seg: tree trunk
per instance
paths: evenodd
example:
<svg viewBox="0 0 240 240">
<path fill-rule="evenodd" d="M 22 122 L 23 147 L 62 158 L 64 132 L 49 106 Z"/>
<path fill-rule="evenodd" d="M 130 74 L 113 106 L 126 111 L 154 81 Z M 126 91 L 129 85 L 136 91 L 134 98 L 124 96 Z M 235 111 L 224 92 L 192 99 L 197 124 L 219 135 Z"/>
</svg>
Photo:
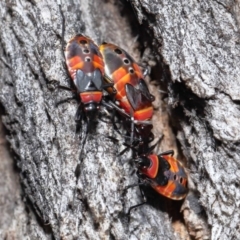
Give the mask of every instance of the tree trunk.
<svg viewBox="0 0 240 240">
<path fill-rule="evenodd" d="M 129 2 L 107 1 L 46 1 L 6 0 L 0 3 L 1 30 L 0 35 L 0 100 L 2 107 L 2 118 L 9 144 L 2 144 L 2 157 L 0 165 L 0 197 L 2 216 L 0 223 L 0 236 L 4 239 L 102 239 L 190 239 L 240 239 L 238 202 L 239 194 L 238 167 L 239 161 L 239 90 L 237 61 L 239 57 L 239 2 L 194 2 L 138 1 L 131 1 L 133 10 Z M 85 33 L 98 43 L 103 41 L 115 43 L 125 49 L 140 62 L 140 48 L 149 50 L 146 62 L 152 66 L 150 90 L 157 98 L 154 104 L 156 110 L 153 120 L 156 139 L 163 133 L 165 137 L 159 148 L 163 151 L 173 148 L 177 152 L 177 148 L 174 136 L 176 136 L 181 150 L 177 155 L 179 159 L 185 160 L 189 169 L 190 187 L 191 191 L 182 207 L 185 226 L 178 213 L 182 203 L 167 200 L 150 191 L 149 203 L 132 211 L 129 218 L 126 213 L 130 207 L 143 201 L 138 188 L 132 188 L 125 192 L 126 186 L 138 182 L 132 163 L 126 155 L 117 157 L 122 142 L 114 143 L 107 136 L 118 136 L 111 124 L 100 121 L 84 143 L 86 125 L 84 123 L 80 132 L 76 132 L 76 125 L 74 118 L 78 103 L 72 100 L 58 105 L 58 102 L 72 96 L 72 92 L 67 92 L 54 87 L 55 83 L 70 86 L 62 48 L 71 37 L 78 33 Z M 167 95 L 159 92 L 159 84 L 168 94 L 168 105 L 161 99 Z M 169 126 L 168 113 L 174 130 L 174 135 Z M 12 151 L 12 155 L 8 155 L 8 145 Z M 17 166 L 17 171 L 12 169 L 13 164 Z M 136 16 L 141 24 L 136 24 Z M 139 43 L 135 42 L 138 35 Z"/>
<path fill-rule="evenodd" d="M 211 239 L 240 239 L 239 210 L 239 195 L 240 133 L 239 109 L 240 91 L 239 79 L 240 73 L 239 62 L 240 58 L 239 37 L 239 27 L 240 23 L 239 12 L 240 1 L 184 1 L 180 2 L 137 0 L 132 2 L 135 8 L 140 22 L 149 26 L 149 31 L 154 37 L 157 51 L 161 57 L 164 81 L 167 85 L 169 94 L 168 102 L 172 107 L 171 119 L 178 125 L 177 136 L 183 152 L 187 159 L 190 172 L 190 177 L 193 182 L 190 187 L 194 188 L 199 196 L 199 201 L 206 214 L 206 221 L 209 226 Z M 198 226 L 195 212 L 202 215 L 203 211 L 194 205 L 196 201 L 189 194 L 185 206 L 184 217 L 190 233 L 194 237 L 204 236 L 204 226 Z"/>
</svg>

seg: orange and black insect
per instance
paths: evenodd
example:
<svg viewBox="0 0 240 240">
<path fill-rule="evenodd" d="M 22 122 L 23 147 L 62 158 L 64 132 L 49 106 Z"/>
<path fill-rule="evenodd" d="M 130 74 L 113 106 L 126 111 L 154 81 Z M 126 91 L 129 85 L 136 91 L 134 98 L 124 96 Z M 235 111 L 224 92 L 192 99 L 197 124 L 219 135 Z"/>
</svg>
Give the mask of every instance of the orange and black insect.
<svg viewBox="0 0 240 240">
<path fill-rule="evenodd" d="M 178 160 L 173 157 L 174 152 L 171 149 L 170 151 L 164 152 L 158 155 L 154 154 L 144 155 L 136 159 L 135 162 L 138 168 L 138 175 L 140 179 L 144 184 L 148 184 L 156 191 L 160 194 L 168 198 L 175 200 L 181 200 L 185 197 L 188 192 L 187 185 L 187 175 L 182 164 Z"/>
<path fill-rule="evenodd" d="M 153 109 L 152 102 L 155 99 L 153 95 L 151 95 L 145 82 L 143 78 L 144 78 L 141 68 L 139 66 L 127 52 L 119 47 L 113 44 L 107 43 L 103 43 L 99 48 L 104 60 L 105 66 L 105 78 L 107 82 L 112 83 L 116 91 L 115 100 L 117 104 L 129 117 L 128 119 L 131 121 L 131 131 L 134 131 L 138 138 L 144 138 L 147 142 L 152 136 L 151 130 L 152 128 L 151 120 L 153 113 Z M 111 94 L 111 88 L 110 91 Z"/>
<path fill-rule="evenodd" d="M 158 155 L 151 152 L 155 146 L 149 147 L 149 152 L 140 156 L 135 157 L 134 161 L 137 168 L 138 169 L 137 174 L 139 179 L 139 183 L 128 186 L 127 189 L 132 187 L 139 186 L 141 191 L 144 202 L 133 206 L 129 208 L 128 215 L 130 214 L 131 210 L 142 205 L 147 203 L 147 199 L 145 195 L 140 186 L 144 185 L 147 186 L 151 186 L 156 192 L 165 197 L 174 200 L 181 200 L 185 198 L 188 192 L 187 184 L 188 180 L 186 172 L 183 165 L 178 160 L 173 157 L 174 151 L 170 150 L 162 153 Z M 127 144 L 123 144 L 131 148 L 135 153 L 139 152 L 134 147 Z"/>
<path fill-rule="evenodd" d="M 65 55 L 67 67 L 75 87 L 80 99 L 80 104 L 78 110 L 76 114 L 76 121 L 80 121 L 84 111 L 88 124 L 88 128 L 96 118 L 98 114 L 103 94 L 103 89 L 111 86 L 108 84 L 104 84 L 103 78 L 104 70 L 104 64 L 102 56 L 97 45 L 90 38 L 80 34 L 78 34 L 71 39 L 66 46 Z"/>
</svg>

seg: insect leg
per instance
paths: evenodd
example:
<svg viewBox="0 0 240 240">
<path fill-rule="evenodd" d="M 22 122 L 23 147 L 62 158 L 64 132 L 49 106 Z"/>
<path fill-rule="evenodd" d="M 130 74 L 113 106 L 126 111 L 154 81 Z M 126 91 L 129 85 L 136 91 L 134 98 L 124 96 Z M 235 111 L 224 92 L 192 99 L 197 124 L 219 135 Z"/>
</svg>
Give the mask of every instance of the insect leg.
<svg viewBox="0 0 240 240">
<path fill-rule="evenodd" d="M 140 190 L 141 196 L 143 198 L 143 202 L 132 206 L 130 207 L 127 213 L 129 220 L 130 218 L 130 214 L 132 210 L 147 203 L 147 199 L 142 189 L 141 190 L 141 186 L 147 184 L 143 181 L 141 182 L 140 178 L 138 184 L 129 185 L 127 188 L 128 189 L 133 187 L 138 186 Z"/>
<path fill-rule="evenodd" d="M 76 89 L 73 89 L 66 86 L 60 85 L 58 85 L 58 88 L 62 89 L 67 91 L 76 92 Z"/>
<path fill-rule="evenodd" d="M 158 155 L 162 156 L 165 155 L 169 155 L 173 156 L 174 154 L 174 150 L 169 150 L 164 152 L 163 152 Z"/>
<path fill-rule="evenodd" d="M 71 100 L 76 100 L 76 97 L 68 97 L 70 98 L 66 98 L 62 100 L 61 100 L 56 103 L 56 107 L 62 104 Z"/>
</svg>

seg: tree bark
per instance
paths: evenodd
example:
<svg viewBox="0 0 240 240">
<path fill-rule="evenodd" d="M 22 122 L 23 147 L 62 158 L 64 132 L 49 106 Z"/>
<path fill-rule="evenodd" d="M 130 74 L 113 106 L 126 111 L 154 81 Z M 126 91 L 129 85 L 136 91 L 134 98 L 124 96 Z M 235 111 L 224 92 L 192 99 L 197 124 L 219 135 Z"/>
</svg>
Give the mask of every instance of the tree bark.
<svg viewBox="0 0 240 240">
<path fill-rule="evenodd" d="M 177 135 L 183 152 L 187 159 L 190 172 L 190 177 L 193 182 L 191 187 L 195 189 L 199 195 L 199 201 L 207 216 L 206 221 L 209 226 L 211 239 L 240 239 L 239 213 L 239 192 L 240 136 L 239 106 L 240 94 L 239 78 L 240 74 L 239 62 L 240 58 L 239 37 L 239 5 L 239 1 L 162 1 L 134 0 L 133 4 L 140 22 L 149 26 L 149 31 L 154 37 L 157 52 L 160 56 L 162 63 L 164 81 L 167 85 L 169 93 L 168 103 L 172 106 L 172 118 L 178 126 Z M 191 235 L 196 238 L 201 235 L 207 237 L 207 231 L 204 226 L 200 227 L 196 223 L 196 213 L 204 213 L 199 209 L 190 206 L 195 203 L 190 195 L 186 202 L 184 216 Z"/>
<path fill-rule="evenodd" d="M 131 27 L 126 16 L 121 16 L 118 6 L 112 1 L 71 1 L 63 3 L 54 1 L 31 1 L 21 0 L 13 1 L 7 0 L 0 3 L 1 22 L 0 75 L 1 81 L 0 100 L 2 107 L 2 120 L 6 129 L 8 142 L 13 154 L 9 158 L 1 162 L 1 171 L 7 174 L 1 176 L 1 193 L 3 217 L 1 221 L 1 238 L 6 239 L 53 239 L 175 239 L 177 235 L 173 230 L 167 213 L 160 211 L 159 204 L 142 206 L 131 213 L 129 222 L 126 212 L 130 206 L 140 203 L 142 199 L 138 188 L 130 189 L 124 194 L 126 186 L 138 182 L 131 161 L 127 161 L 125 157 L 117 157 L 121 144 L 116 145 L 107 136 L 115 134 L 110 123 L 99 122 L 94 132 L 88 136 L 86 143 L 82 147 L 85 125 L 80 133 L 75 133 L 76 125 L 74 118 L 78 103 L 73 101 L 57 105 L 58 102 L 72 96 L 72 94 L 52 87 L 57 82 L 68 87 L 70 83 L 68 76 L 62 48 L 71 37 L 78 33 L 84 33 L 99 43 L 103 40 L 117 44 L 121 46 L 139 59 L 139 52 L 133 48 L 135 38 L 131 34 Z M 13 158 L 18 170 L 13 172 L 11 157 Z"/>
<path fill-rule="evenodd" d="M 0 100 L 2 107 L 2 117 L 9 145 L 5 144 L 3 135 L 0 169 L 0 197 L 2 216 L 0 223 L 0 235 L 2 239 L 88 239 L 191 239 L 240 239 L 238 199 L 240 194 L 239 189 L 239 114 L 239 32 L 239 2 L 227 1 L 183 1 L 179 2 L 136 0 L 130 2 L 106 1 L 46 1 L 6 0 L 0 3 L 0 42 Z M 185 226 L 178 213 L 182 203 L 169 201 L 150 191 L 149 203 L 132 211 L 129 223 L 126 212 L 130 206 L 140 203 L 142 199 L 138 188 L 131 188 L 125 193 L 126 186 L 137 182 L 132 162 L 127 160 L 128 156 L 116 157 L 122 143 L 115 144 L 107 136 L 116 136 L 111 123 L 98 122 L 96 128 L 83 145 L 85 125 L 82 126 L 82 131 L 76 133 L 76 125 L 74 118 L 78 103 L 73 101 L 57 105 L 59 101 L 71 97 L 72 93 L 53 88 L 56 82 L 69 87 L 70 81 L 68 76 L 62 49 L 70 38 L 77 33 L 85 33 L 98 43 L 102 41 L 113 42 L 126 50 L 140 62 L 140 48 L 148 49 L 146 62 L 152 66 L 150 90 L 156 97 L 153 122 L 155 137 L 165 134 L 158 151 L 174 149 L 179 159 L 186 161 L 186 165 L 189 169 L 190 192 L 182 207 Z M 168 104 L 161 100 L 166 94 L 159 91 L 159 84 L 168 95 Z M 169 114 L 174 133 L 169 126 Z M 177 147 L 174 136 L 177 136 L 179 148 Z M 8 155 L 9 146 L 13 155 Z M 140 26 L 134 20 L 137 16 Z M 141 44 L 136 43 L 136 35 Z M 13 165 L 17 165 L 17 170 L 13 170 Z"/>
</svg>

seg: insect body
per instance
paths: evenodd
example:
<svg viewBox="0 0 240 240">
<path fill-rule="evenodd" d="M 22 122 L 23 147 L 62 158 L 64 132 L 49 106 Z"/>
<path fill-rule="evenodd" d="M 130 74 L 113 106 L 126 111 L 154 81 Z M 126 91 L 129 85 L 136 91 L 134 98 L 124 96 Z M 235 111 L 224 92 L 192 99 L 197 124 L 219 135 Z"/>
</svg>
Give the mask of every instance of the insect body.
<svg viewBox="0 0 240 240">
<path fill-rule="evenodd" d="M 152 154 L 146 156 L 142 156 L 136 159 L 135 161 L 138 167 L 139 171 L 138 173 L 140 180 L 147 184 L 148 184 L 160 194 L 168 198 L 175 200 L 180 200 L 184 198 L 188 192 L 187 187 L 187 175 L 182 164 L 178 160 L 173 157 L 173 151 L 168 151 L 158 155 Z"/>
<path fill-rule="evenodd" d="M 104 64 L 102 56 L 97 45 L 89 38 L 80 34 L 78 34 L 69 41 L 66 47 L 65 54 L 66 61 L 68 70 L 76 88 L 78 94 L 81 102 L 79 106 L 78 110 L 76 114 L 76 120 L 80 121 L 82 117 L 82 112 L 83 110 L 90 126 L 92 122 L 97 116 L 103 93 L 102 92 L 104 87 L 106 87 L 103 82 Z"/>
<path fill-rule="evenodd" d="M 154 101 L 154 96 L 151 95 L 145 82 L 143 79 L 143 74 L 139 66 L 128 53 L 124 50 L 113 44 L 107 43 L 103 43 L 99 48 L 102 54 L 105 64 L 105 79 L 109 82 L 114 84 L 116 91 L 115 99 L 120 107 L 129 115 L 129 119 L 132 121 L 131 128 L 137 136 L 139 138 L 144 138 L 149 140 L 151 134 L 152 125 L 150 121 L 153 114 L 153 110 L 152 101 Z"/>
</svg>

